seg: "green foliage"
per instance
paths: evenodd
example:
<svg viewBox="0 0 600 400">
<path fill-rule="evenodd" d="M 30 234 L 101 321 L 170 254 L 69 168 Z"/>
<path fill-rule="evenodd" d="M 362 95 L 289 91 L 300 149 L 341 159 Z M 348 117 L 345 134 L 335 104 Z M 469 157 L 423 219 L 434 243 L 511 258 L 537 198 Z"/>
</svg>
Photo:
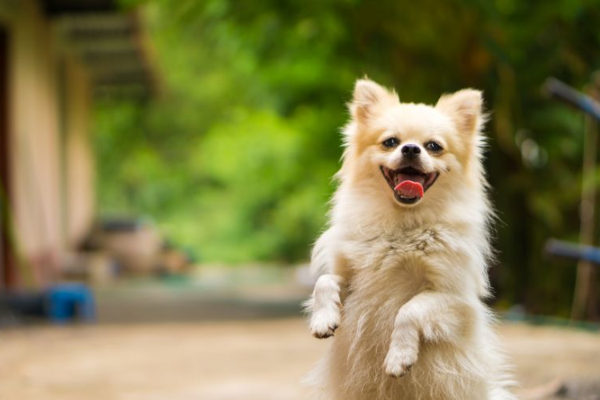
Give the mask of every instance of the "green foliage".
<svg viewBox="0 0 600 400">
<path fill-rule="evenodd" d="M 491 272 L 499 296 L 507 302 L 524 302 L 535 311 L 561 313 L 567 309 L 573 285 L 573 268 L 543 260 L 541 253 L 544 240 L 551 236 L 576 239 L 583 123 L 581 115 L 542 96 L 539 88 L 547 76 L 556 76 L 580 88 L 600 62 L 600 9 L 597 2 L 561 0 L 545 2 L 466 0 L 408 2 L 395 0 L 368 1 L 352 0 L 301 1 L 151 0 L 142 2 L 156 52 L 164 94 L 142 105 L 112 99 L 98 105 L 96 136 L 99 162 L 100 204 L 104 212 L 144 213 L 154 216 L 165 232 L 179 243 L 196 249 L 204 261 L 299 260 L 307 258 L 310 244 L 324 224 L 327 199 L 333 188 L 330 181 L 341 155 L 339 129 L 347 119 L 344 102 L 348 100 L 354 79 L 365 74 L 397 90 L 402 100 L 434 102 L 439 94 L 469 86 L 483 88 L 492 119 L 488 129 L 491 144 L 487 165 L 500 218 L 497 234 L 500 261 Z M 123 1 L 128 8 L 136 1 Z"/>
</svg>

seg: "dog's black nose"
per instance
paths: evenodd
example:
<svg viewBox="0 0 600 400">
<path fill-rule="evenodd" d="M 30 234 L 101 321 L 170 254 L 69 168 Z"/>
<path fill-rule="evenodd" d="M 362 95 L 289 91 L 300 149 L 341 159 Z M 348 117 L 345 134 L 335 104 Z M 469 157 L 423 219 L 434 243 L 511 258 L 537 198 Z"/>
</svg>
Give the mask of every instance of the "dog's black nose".
<svg viewBox="0 0 600 400">
<path fill-rule="evenodd" d="M 401 153 L 406 157 L 410 159 L 415 158 L 420 154 L 421 150 L 419 146 L 414 144 L 405 144 L 401 149 Z"/>
</svg>

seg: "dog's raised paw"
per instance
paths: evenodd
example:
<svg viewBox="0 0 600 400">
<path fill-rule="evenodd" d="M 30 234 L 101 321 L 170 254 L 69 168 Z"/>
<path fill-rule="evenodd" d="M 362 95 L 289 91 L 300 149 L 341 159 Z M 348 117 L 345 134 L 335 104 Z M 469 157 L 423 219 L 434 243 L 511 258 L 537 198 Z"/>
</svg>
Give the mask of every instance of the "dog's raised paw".
<svg viewBox="0 0 600 400">
<path fill-rule="evenodd" d="M 325 330 L 312 331 L 313 336 L 320 339 L 324 339 L 329 337 L 334 336 L 334 333 L 337 328 L 337 326 L 331 326 L 333 327 L 329 327 Z"/>
<path fill-rule="evenodd" d="M 336 329 L 338 328 L 340 320 L 340 315 L 339 310 L 335 309 L 324 309 L 313 313 L 311 318 L 310 323 L 311 332 L 314 337 L 321 339 L 326 338 L 333 336 Z"/>
<path fill-rule="evenodd" d="M 386 374 L 392 377 L 402 377 L 408 373 L 417 359 L 417 352 L 409 348 L 402 349 L 391 347 L 387 354 L 384 362 L 384 366 Z"/>
</svg>

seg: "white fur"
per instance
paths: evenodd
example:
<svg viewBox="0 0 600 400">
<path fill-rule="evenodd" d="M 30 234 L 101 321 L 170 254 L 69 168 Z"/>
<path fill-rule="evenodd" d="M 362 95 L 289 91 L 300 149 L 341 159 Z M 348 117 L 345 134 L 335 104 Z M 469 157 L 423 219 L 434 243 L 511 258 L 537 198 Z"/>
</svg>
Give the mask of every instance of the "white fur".
<svg viewBox="0 0 600 400">
<path fill-rule="evenodd" d="M 338 176 L 340 184 L 334 196 L 329 229 L 316 242 L 311 263 L 316 273 L 324 273 L 317 282 L 308 307 L 313 309 L 310 324 L 313 335 L 320 337 L 334 336 L 329 351 L 310 377 L 321 398 L 332 400 L 382 400 L 386 399 L 451 400 L 510 400 L 515 398 L 505 389 L 510 380 L 492 328 L 493 316 L 481 300 L 489 293 L 486 262 L 490 255 L 489 234 L 490 207 L 485 195 L 485 181 L 481 165 L 481 137 L 479 133 L 482 123 L 480 92 L 464 91 L 442 98 L 436 107 L 399 103 L 394 95 L 370 81 L 357 82 L 354 100 L 350 107 L 354 117 L 345 130 L 346 146 L 343 166 Z M 406 206 L 395 201 L 392 192 L 378 169 L 379 165 L 392 166 L 399 159 L 396 151 L 381 149 L 379 142 L 391 133 L 402 136 L 402 142 L 421 143 L 430 136 L 443 143 L 446 149 L 443 155 L 422 154 L 424 169 L 442 171 L 437 181 L 416 205 Z"/>
<path fill-rule="evenodd" d="M 311 331 L 315 337 L 324 338 L 331 336 L 340 324 L 340 309 L 341 305 L 340 294 L 341 289 L 340 284 L 341 278 L 337 275 L 329 274 L 325 274 L 320 276 L 315 285 L 311 303 L 309 305 L 312 311 L 310 323 Z"/>
</svg>

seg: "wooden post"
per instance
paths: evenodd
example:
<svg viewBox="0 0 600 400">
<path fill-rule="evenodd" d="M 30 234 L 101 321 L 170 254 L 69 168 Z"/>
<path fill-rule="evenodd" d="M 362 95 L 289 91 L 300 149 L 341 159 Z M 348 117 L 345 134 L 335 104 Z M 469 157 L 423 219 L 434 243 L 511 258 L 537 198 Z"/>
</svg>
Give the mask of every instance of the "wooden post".
<svg viewBox="0 0 600 400">
<path fill-rule="evenodd" d="M 585 120 L 582 177 L 582 187 L 580 209 L 580 243 L 584 245 L 594 245 L 595 231 L 595 214 L 596 194 L 595 173 L 598 141 L 597 122 L 590 116 L 586 115 Z M 571 312 L 571 319 L 583 319 L 595 317 L 596 297 L 595 280 L 596 271 L 593 265 L 588 261 L 580 260 L 578 263 L 575 289 Z M 600 98 L 598 91 L 600 76 L 597 72 L 594 77 L 592 89 L 590 95 L 596 99 Z"/>
</svg>

